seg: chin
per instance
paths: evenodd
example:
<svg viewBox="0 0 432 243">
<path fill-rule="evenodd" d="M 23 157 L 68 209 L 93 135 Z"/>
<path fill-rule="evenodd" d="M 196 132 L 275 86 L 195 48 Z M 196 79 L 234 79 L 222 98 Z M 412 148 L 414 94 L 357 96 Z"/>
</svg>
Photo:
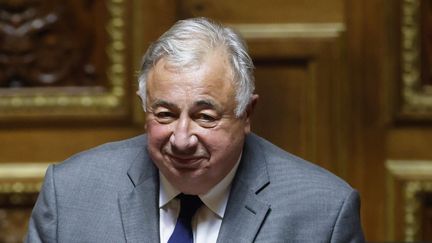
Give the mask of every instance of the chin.
<svg viewBox="0 0 432 243">
<path fill-rule="evenodd" d="M 173 186 L 178 186 L 178 188 L 177 189 L 186 194 L 197 195 L 199 195 L 207 193 L 210 189 L 211 187 L 206 184 L 203 183 L 199 178 L 193 179 L 194 178 L 189 178 L 185 181 L 183 176 L 183 180 L 179 183 L 173 184 Z"/>
</svg>

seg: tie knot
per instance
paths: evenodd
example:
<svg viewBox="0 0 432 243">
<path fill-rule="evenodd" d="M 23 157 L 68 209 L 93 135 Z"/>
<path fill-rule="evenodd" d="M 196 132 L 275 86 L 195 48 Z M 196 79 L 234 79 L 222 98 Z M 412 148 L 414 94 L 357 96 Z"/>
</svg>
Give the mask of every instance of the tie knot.
<svg viewBox="0 0 432 243">
<path fill-rule="evenodd" d="M 178 197 L 180 200 L 180 217 L 192 218 L 195 213 L 199 208 L 202 204 L 202 202 L 198 196 L 194 195 L 190 195 L 184 194 L 183 193 L 178 195 Z"/>
</svg>

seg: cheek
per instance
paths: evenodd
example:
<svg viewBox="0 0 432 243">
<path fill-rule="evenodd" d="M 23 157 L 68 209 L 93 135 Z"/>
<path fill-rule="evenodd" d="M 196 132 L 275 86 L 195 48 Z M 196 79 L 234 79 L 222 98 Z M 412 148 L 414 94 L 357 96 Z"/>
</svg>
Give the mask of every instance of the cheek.
<svg viewBox="0 0 432 243">
<path fill-rule="evenodd" d="M 205 139 L 206 137 L 205 143 L 210 151 L 215 155 L 220 156 L 231 156 L 231 153 L 236 152 L 241 146 L 243 139 L 243 131 L 233 130 L 223 130 L 210 132 L 206 134 Z"/>
<path fill-rule="evenodd" d="M 147 134 L 149 141 L 149 145 L 154 148 L 154 147 L 158 147 L 163 146 L 164 142 L 168 140 L 171 134 L 171 130 L 169 126 L 160 124 L 152 121 L 151 121 L 146 124 L 147 129 Z"/>
</svg>

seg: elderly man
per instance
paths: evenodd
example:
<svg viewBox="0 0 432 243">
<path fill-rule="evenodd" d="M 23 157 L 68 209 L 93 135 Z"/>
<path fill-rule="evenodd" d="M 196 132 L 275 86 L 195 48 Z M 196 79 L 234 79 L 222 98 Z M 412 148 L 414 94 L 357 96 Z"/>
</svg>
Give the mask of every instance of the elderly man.
<svg viewBox="0 0 432 243">
<path fill-rule="evenodd" d="M 245 242 L 364 242 L 359 216 L 359 195 L 348 184 L 323 169 L 283 151 L 262 138 L 250 133 L 250 118 L 258 97 L 254 92 L 253 65 L 242 39 L 231 29 L 204 18 L 181 20 L 151 45 L 144 57 L 139 83 L 139 93 L 146 113 L 146 126 L 147 134 L 123 141 L 110 143 L 74 156 L 61 164 L 48 167 L 44 184 L 31 217 L 27 242 Z"/>
</svg>

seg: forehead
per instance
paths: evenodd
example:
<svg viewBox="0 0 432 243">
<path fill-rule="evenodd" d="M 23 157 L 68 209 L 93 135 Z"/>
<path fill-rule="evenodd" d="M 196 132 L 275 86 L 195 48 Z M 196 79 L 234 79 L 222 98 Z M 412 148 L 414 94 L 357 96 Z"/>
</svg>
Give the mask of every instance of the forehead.
<svg viewBox="0 0 432 243">
<path fill-rule="evenodd" d="M 193 100 L 200 99 L 212 99 L 218 102 L 234 102 L 235 98 L 235 89 L 233 81 L 233 74 L 232 69 L 226 54 L 223 52 L 214 51 L 207 54 L 198 65 L 187 67 L 180 67 L 169 62 L 165 59 L 159 60 L 149 73 L 147 87 L 147 96 L 150 103 L 160 99 L 169 101 L 187 99 Z"/>
</svg>

